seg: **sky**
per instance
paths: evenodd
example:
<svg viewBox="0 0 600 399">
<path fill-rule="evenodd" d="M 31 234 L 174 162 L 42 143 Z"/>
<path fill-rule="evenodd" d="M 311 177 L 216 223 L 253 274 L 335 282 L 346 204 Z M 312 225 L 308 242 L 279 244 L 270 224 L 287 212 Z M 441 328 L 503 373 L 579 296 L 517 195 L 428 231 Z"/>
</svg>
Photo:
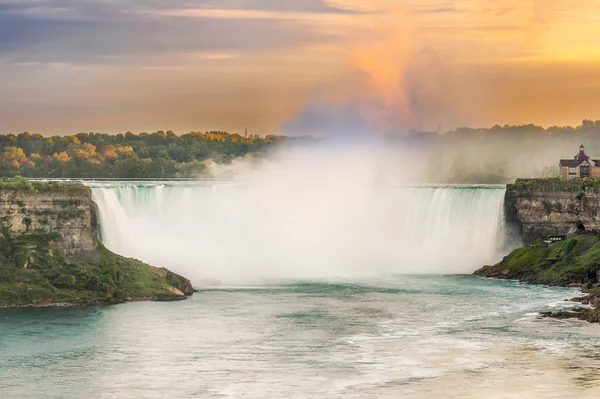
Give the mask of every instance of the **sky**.
<svg viewBox="0 0 600 399">
<path fill-rule="evenodd" d="M 578 125 L 584 118 L 600 119 L 600 2 L 594 0 L 107 0 L 0 0 L 0 133 L 37 132 L 45 134 L 66 134 L 91 131 L 109 132 L 172 130 L 177 132 L 219 130 L 265 134 L 322 134 L 333 131 L 403 132 L 413 129 L 444 131 L 461 126 L 481 127 L 502 124 Z"/>
</svg>

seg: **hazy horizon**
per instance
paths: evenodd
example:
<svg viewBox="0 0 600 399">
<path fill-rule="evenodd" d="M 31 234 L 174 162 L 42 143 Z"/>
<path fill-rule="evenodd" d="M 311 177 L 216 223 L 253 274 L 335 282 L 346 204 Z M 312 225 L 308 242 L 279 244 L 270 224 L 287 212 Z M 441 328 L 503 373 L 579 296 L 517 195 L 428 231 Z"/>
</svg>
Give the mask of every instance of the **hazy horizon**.
<svg viewBox="0 0 600 399">
<path fill-rule="evenodd" d="M 249 135 L 257 135 L 261 137 L 272 136 L 276 136 L 292 138 L 316 138 L 314 139 L 326 138 L 341 132 L 333 130 L 329 135 L 325 130 L 322 135 L 312 133 L 302 134 L 289 134 L 285 132 L 272 133 L 259 131 L 246 131 L 246 129 L 230 131 L 216 127 L 208 129 L 195 129 L 181 130 L 157 128 L 146 130 L 119 129 L 112 131 L 102 131 L 94 129 L 90 129 L 77 131 L 59 131 L 55 132 L 35 131 L 28 129 L 17 131 L 0 131 L 0 135 L 18 135 L 22 133 L 39 134 L 45 137 L 58 136 L 75 136 L 79 134 L 104 134 L 115 135 L 119 134 L 132 133 L 136 135 L 145 134 L 151 134 L 161 132 L 171 132 L 179 136 L 195 132 L 205 133 L 218 132 L 226 133 L 232 135 L 237 134 L 243 137 L 246 133 Z M 434 129 L 430 130 L 420 130 L 416 129 L 402 130 L 391 132 L 391 138 L 395 135 L 404 136 L 411 134 L 427 134 L 434 133 L 440 136 L 455 132 L 460 129 L 481 130 L 486 131 L 498 127 L 502 128 L 525 127 L 527 126 L 540 127 L 546 130 L 554 128 L 567 129 L 577 129 L 583 127 L 581 122 L 590 121 L 594 122 L 600 119 L 592 118 L 585 118 L 578 123 L 567 125 L 548 125 L 538 124 L 534 122 L 510 125 L 503 123 L 498 123 L 493 125 L 481 126 L 457 126 L 442 131 Z M 356 130 L 348 129 L 349 134 L 356 133 Z M 367 134 L 370 132 L 358 131 Z M 379 133 L 374 131 L 373 134 Z"/>
</svg>

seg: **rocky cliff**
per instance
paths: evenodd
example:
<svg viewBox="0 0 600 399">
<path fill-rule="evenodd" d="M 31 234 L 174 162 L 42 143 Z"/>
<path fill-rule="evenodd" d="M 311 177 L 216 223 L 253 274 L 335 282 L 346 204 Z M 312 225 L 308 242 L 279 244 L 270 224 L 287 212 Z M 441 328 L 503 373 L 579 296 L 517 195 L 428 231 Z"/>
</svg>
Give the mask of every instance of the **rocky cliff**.
<svg viewBox="0 0 600 399">
<path fill-rule="evenodd" d="M 600 188 L 593 183 L 577 182 L 563 182 L 556 180 L 518 180 L 515 184 L 507 186 L 505 201 L 505 207 L 507 224 L 517 229 L 524 243 L 530 243 L 539 238 L 544 239 L 553 236 L 569 236 L 587 231 L 600 231 Z"/>
<path fill-rule="evenodd" d="M 132 300 L 179 300 L 194 292 L 189 280 L 166 269 L 153 267 L 136 260 L 117 255 L 105 249 L 94 234 L 97 229 L 95 205 L 91 199 L 91 189 L 82 185 L 72 185 L 52 183 L 31 183 L 22 179 L 0 180 L 0 308 L 36 306 L 66 306 L 114 303 Z"/>
<path fill-rule="evenodd" d="M 96 251 L 96 244 L 94 238 L 94 233 L 96 221 L 95 210 L 91 197 L 91 190 L 85 186 L 77 185 L 38 185 L 42 190 L 33 188 L 13 189 L 0 189 L 0 222 L 11 234 L 20 235 L 40 231 L 55 235 L 55 239 L 51 243 L 51 248 L 70 256 L 83 251 Z"/>
</svg>

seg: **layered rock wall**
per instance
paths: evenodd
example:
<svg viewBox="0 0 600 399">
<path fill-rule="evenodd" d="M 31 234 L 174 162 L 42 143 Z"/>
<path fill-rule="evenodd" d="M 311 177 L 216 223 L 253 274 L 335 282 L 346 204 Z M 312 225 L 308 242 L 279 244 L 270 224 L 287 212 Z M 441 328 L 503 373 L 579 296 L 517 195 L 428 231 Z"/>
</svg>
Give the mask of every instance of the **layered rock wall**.
<svg viewBox="0 0 600 399">
<path fill-rule="evenodd" d="M 505 202 L 506 222 L 518 230 L 525 245 L 540 238 L 545 239 L 554 236 L 569 236 L 586 231 L 600 231 L 600 188 L 579 183 L 567 183 L 551 181 L 546 182 L 542 181 L 533 182 L 521 180 L 507 187 Z"/>
<path fill-rule="evenodd" d="M 66 255 L 72 255 L 79 252 L 96 250 L 93 227 L 97 224 L 90 189 L 85 187 L 79 189 L 71 188 L 59 191 L 43 191 L 0 189 L 0 223 L 2 228 L 6 228 L 16 236 L 30 232 L 40 232 L 53 234 L 57 237 L 53 242 L 53 247 Z"/>
<path fill-rule="evenodd" d="M 153 267 L 137 260 L 114 254 L 100 243 L 95 234 L 97 230 L 96 208 L 91 198 L 91 189 L 82 185 L 47 182 L 28 182 L 21 178 L 9 179 L 0 179 L 0 308 L 30 307 L 77 306 L 118 303 L 134 300 L 181 300 L 194 292 L 191 282 L 183 277 L 166 269 Z"/>
</svg>

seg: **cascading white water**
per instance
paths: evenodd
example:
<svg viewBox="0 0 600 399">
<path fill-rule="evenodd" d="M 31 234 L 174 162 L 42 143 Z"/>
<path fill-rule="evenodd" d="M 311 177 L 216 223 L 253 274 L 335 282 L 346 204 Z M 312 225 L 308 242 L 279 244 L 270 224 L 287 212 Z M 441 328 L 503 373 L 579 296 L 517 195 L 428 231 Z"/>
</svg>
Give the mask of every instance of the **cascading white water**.
<svg viewBox="0 0 600 399">
<path fill-rule="evenodd" d="M 110 183 L 93 186 L 93 197 L 98 205 L 103 241 L 108 248 L 118 253 L 181 272 L 197 281 L 204 278 L 216 278 L 228 283 L 257 282 L 265 278 L 309 278 L 380 273 L 469 273 L 481 266 L 499 260 L 504 242 L 503 209 L 504 188 L 499 187 L 376 187 L 368 190 L 326 185 L 307 187 L 263 183 L 200 182 L 193 184 Z"/>
</svg>

